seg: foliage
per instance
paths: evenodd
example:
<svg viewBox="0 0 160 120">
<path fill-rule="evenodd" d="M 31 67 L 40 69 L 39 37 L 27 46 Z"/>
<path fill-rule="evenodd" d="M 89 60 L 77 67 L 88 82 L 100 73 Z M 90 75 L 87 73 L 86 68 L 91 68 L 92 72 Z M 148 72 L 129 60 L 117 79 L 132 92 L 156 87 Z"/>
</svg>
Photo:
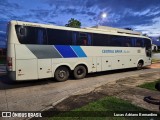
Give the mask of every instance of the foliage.
<svg viewBox="0 0 160 120">
<path fill-rule="evenodd" d="M 81 22 L 73 18 L 72 18 L 67 22 L 69 23 L 64 26 L 69 27 L 80 28 L 81 26 Z"/>
<path fill-rule="evenodd" d="M 142 35 L 147 37 L 149 36 L 145 33 Z"/>
<path fill-rule="evenodd" d="M 157 82 L 160 82 L 160 78 L 159 80 L 153 82 L 145 83 L 141 85 L 137 86 L 143 88 L 145 88 L 151 90 L 155 90 L 156 92 L 155 85 Z"/>
<path fill-rule="evenodd" d="M 123 28 L 127 30 L 132 30 L 133 32 L 133 28 Z"/>
<path fill-rule="evenodd" d="M 0 56 L 0 64 L 5 64 L 6 62 L 6 57 L 2 56 Z"/>
</svg>

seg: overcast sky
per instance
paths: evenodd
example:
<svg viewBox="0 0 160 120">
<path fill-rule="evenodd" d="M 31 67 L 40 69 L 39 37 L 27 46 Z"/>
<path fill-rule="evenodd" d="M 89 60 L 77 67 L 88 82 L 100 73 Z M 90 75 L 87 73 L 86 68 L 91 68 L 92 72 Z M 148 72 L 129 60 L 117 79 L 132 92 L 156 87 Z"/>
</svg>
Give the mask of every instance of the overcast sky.
<svg viewBox="0 0 160 120">
<path fill-rule="evenodd" d="M 146 33 L 151 36 L 159 36 L 160 34 L 160 0 L 0 0 L 0 37 L 3 37 L 5 35 L 7 22 L 11 20 L 18 20 L 35 22 L 42 23 L 61 25 L 64 26 L 70 18 L 74 18 L 79 20 L 82 24 L 82 27 L 86 27 L 98 25 L 96 24 L 99 23 L 102 25 L 114 27 L 126 28 L 127 27 L 132 28 L 136 30 L 143 31 L 143 33 Z M 106 19 L 102 19 L 100 18 L 100 14 L 104 12 L 108 13 L 107 14 L 107 18 Z"/>
</svg>

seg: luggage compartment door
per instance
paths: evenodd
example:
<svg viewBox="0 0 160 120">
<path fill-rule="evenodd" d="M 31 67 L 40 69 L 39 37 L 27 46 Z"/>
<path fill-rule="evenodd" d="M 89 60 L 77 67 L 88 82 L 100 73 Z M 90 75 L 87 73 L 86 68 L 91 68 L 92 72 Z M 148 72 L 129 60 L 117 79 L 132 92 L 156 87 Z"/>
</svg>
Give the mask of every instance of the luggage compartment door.
<svg viewBox="0 0 160 120">
<path fill-rule="evenodd" d="M 102 67 L 101 64 L 102 60 L 101 62 L 101 57 L 97 57 L 97 72 L 102 71 Z"/>
<path fill-rule="evenodd" d="M 39 79 L 52 77 L 52 73 L 51 64 L 51 59 L 38 59 L 38 77 Z"/>
<path fill-rule="evenodd" d="M 27 80 L 38 79 L 37 70 L 37 59 L 30 59 L 26 60 L 16 60 L 16 79 L 19 80 Z"/>
<path fill-rule="evenodd" d="M 102 57 L 102 71 L 105 71 L 113 69 L 112 68 L 112 57 Z"/>
</svg>

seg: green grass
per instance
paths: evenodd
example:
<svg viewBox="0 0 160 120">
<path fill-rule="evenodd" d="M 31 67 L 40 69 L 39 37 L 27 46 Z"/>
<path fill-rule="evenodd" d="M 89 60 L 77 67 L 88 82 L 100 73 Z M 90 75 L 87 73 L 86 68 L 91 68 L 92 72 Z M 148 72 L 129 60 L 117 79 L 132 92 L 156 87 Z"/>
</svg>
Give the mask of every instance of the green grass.
<svg viewBox="0 0 160 120">
<path fill-rule="evenodd" d="M 64 113 L 55 117 L 50 118 L 49 120 L 136 120 L 138 119 L 142 120 L 146 120 L 146 117 L 141 117 L 143 118 L 137 117 L 113 117 L 113 111 L 117 111 L 121 112 L 126 111 L 130 112 L 133 111 L 148 111 L 144 109 L 136 106 L 132 104 L 127 101 L 113 97 L 106 97 L 106 98 L 99 100 L 95 102 L 90 103 L 87 105 L 82 107 L 66 113 Z M 88 116 L 92 114 L 98 114 L 100 116 L 90 117 L 81 117 L 85 115 L 89 114 Z M 77 112 L 82 112 L 84 113 L 80 116 L 79 114 L 79 117 L 73 117 L 72 118 L 73 113 L 74 115 L 79 113 Z M 110 114 L 110 116 L 106 117 L 106 114 Z M 89 110 L 90 112 L 90 113 L 88 112 Z M 67 116 L 68 117 L 64 117 L 66 116 Z M 68 116 L 70 116 L 72 117 L 69 117 Z M 92 112 L 93 110 L 93 113 Z M 60 116 L 62 117 L 59 117 Z M 104 117 L 101 117 L 102 116 Z"/>
<path fill-rule="evenodd" d="M 155 85 L 157 82 L 160 82 L 160 79 L 157 80 L 153 82 L 145 83 L 141 85 L 137 86 L 139 87 L 144 88 L 151 90 L 155 90 L 156 92 Z"/>
<path fill-rule="evenodd" d="M 160 62 L 160 59 L 152 59 L 152 62 L 156 63 Z"/>
<path fill-rule="evenodd" d="M 160 53 L 160 49 L 159 51 L 153 51 L 153 53 Z"/>
<path fill-rule="evenodd" d="M 1 57 L 0 55 L 0 64 L 5 64 L 6 62 L 6 58 L 5 57 Z"/>
</svg>

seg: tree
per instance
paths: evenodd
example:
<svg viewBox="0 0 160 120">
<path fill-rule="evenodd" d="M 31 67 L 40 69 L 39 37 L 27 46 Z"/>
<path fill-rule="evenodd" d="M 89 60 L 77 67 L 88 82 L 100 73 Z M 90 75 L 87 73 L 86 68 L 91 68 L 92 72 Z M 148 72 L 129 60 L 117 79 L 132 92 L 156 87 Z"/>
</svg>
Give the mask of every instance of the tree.
<svg viewBox="0 0 160 120">
<path fill-rule="evenodd" d="M 69 23 L 64 26 L 69 27 L 80 28 L 81 26 L 81 22 L 73 18 L 72 18 L 67 22 Z"/>
<path fill-rule="evenodd" d="M 131 28 L 123 28 L 127 30 L 132 30 L 133 32 L 133 29 Z"/>
<path fill-rule="evenodd" d="M 147 36 L 147 37 L 149 36 L 145 33 L 144 32 L 143 36 Z"/>
</svg>

